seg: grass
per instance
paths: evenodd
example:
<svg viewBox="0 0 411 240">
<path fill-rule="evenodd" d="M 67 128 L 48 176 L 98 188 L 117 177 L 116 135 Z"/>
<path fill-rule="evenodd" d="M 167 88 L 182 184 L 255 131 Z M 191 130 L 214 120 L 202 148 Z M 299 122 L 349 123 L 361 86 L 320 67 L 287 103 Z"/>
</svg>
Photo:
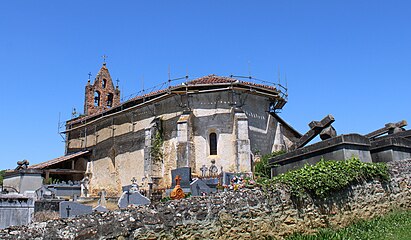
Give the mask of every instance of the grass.
<svg viewBox="0 0 411 240">
<path fill-rule="evenodd" d="M 294 234 L 286 238 L 288 240 L 317 240 L 321 239 L 346 240 L 363 240 L 367 239 L 378 240 L 407 240 L 411 239 L 411 209 L 406 211 L 399 211 L 393 212 L 384 216 L 378 217 L 371 220 L 361 220 L 345 228 L 336 230 L 330 229 L 322 229 L 317 234 L 313 235 Z"/>
</svg>

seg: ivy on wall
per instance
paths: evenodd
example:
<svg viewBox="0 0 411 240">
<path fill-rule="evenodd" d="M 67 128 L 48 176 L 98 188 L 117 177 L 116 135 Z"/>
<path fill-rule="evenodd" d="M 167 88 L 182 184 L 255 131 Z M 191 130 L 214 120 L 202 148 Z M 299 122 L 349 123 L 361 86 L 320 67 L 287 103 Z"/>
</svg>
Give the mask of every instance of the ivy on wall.
<svg viewBox="0 0 411 240">
<path fill-rule="evenodd" d="M 293 196 L 298 197 L 302 196 L 303 193 L 307 193 L 315 197 L 325 197 L 336 191 L 340 190 L 354 184 L 372 180 L 387 181 L 389 177 L 388 169 L 386 163 L 368 163 L 362 162 L 357 158 L 352 158 L 344 161 L 322 160 L 314 165 L 306 165 L 300 169 L 291 171 L 278 175 L 271 179 L 267 179 L 261 182 L 262 184 L 266 185 L 283 184 L 289 187 Z"/>
<path fill-rule="evenodd" d="M 153 139 L 152 140 L 152 145 L 150 153 L 153 162 L 157 162 L 162 161 L 163 157 L 163 146 L 164 140 L 162 135 L 163 135 L 161 130 L 157 130 Z"/>
</svg>

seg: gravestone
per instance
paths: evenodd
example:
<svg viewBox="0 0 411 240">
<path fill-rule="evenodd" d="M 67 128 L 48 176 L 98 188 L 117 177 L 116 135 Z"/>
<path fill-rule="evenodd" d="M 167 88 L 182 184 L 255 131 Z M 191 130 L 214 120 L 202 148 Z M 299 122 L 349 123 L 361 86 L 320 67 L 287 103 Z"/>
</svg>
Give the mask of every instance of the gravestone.
<svg viewBox="0 0 411 240">
<path fill-rule="evenodd" d="M 128 190 L 123 192 L 118 202 L 118 207 L 121 209 L 127 208 L 130 205 L 149 205 L 151 202 L 147 197 L 143 196 L 140 192 L 137 183 L 137 181 L 133 176 L 131 188 Z"/>
<path fill-rule="evenodd" d="M 210 189 L 212 192 L 215 192 L 218 185 L 220 181 L 219 178 L 202 178 L 204 179 L 201 179 Z"/>
<path fill-rule="evenodd" d="M 151 203 L 149 199 L 141 194 L 137 191 L 138 192 L 129 191 L 125 191 L 127 192 L 123 192 L 118 202 L 118 205 L 120 209 L 122 209 L 126 208 L 130 205 L 148 205 Z"/>
<path fill-rule="evenodd" d="M 92 213 L 92 211 L 93 211 L 91 206 L 84 205 L 77 202 L 67 201 L 62 201 L 64 202 L 60 202 L 60 208 L 59 206 L 60 212 L 60 217 L 62 218 L 66 218 L 78 216 Z"/>
<path fill-rule="evenodd" d="M 191 175 L 191 168 L 189 167 L 183 167 L 181 168 L 176 168 L 178 169 L 171 170 L 172 176 L 172 187 L 173 189 L 176 185 L 176 181 L 175 180 L 177 176 L 180 176 L 181 180 L 180 185 L 181 188 L 190 188 L 190 184 L 192 180 Z"/>
<path fill-rule="evenodd" d="M 46 187 L 43 184 L 43 186 L 36 190 L 36 195 L 37 199 L 41 200 L 46 199 L 53 199 L 55 195 L 55 189 L 50 189 Z"/>
<path fill-rule="evenodd" d="M 184 190 L 180 187 L 181 178 L 178 174 L 175 179 L 176 183 L 176 185 L 170 194 L 170 198 L 173 200 L 178 200 L 184 198 L 185 196 Z"/>
<path fill-rule="evenodd" d="M 239 174 L 227 172 L 223 172 L 223 179 L 222 184 L 223 186 L 227 186 L 231 184 L 231 180 Z"/>
<path fill-rule="evenodd" d="M 122 186 L 122 192 L 124 192 L 129 191 L 132 187 L 132 185 L 124 185 L 126 186 Z"/>
<path fill-rule="evenodd" d="M 107 208 L 100 205 L 99 205 L 92 209 L 93 211 L 94 212 L 108 212 L 109 210 Z"/>
<path fill-rule="evenodd" d="M 209 194 L 211 193 L 211 189 L 210 188 L 205 182 L 200 179 L 197 179 L 192 182 L 190 187 L 192 195 L 193 196 L 201 196 L 204 194 L 208 195 Z"/>
<path fill-rule="evenodd" d="M 200 169 L 202 177 L 206 177 L 207 175 L 208 167 L 205 166 L 207 165 L 202 165 L 202 167 Z"/>
<path fill-rule="evenodd" d="M 99 195 L 100 195 L 100 198 L 98 202 L 98 205 L 94 208 L 93 209 L 94 212 L 107 212 L 108 210 L 106 206 L 107 202 L 105 196 L 106 198 L 106 191 L 104 190 L 102 190 Z"/>
</svg>

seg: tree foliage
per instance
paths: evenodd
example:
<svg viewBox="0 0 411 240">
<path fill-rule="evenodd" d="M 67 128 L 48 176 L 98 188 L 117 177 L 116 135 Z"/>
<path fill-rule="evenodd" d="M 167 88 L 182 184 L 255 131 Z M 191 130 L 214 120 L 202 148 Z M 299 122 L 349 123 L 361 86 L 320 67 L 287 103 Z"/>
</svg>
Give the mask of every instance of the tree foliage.
<svg viewBox="0 0 411 240">
<path fill-rule="evenodd" d="M 254 175 L 259 178 L 267 179 L 271 177 L 271 167 L 269 167 L 269 159 L 270 159 L 276 156 L 281 155 L 285 153 L 285 151 L 277 151 L 270 154 L 263 155 L 260 160 L 260 161 L 256 163 L 254 171 Z"/>
</svg>

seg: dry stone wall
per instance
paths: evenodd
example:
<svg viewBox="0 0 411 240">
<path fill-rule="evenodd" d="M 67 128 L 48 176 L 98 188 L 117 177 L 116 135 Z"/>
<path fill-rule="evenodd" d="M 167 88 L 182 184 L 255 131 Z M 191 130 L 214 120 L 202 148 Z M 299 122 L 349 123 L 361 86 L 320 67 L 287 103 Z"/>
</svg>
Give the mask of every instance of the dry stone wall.
<svg viewBox="0 0 411 240">
<path fill-rule="evenodd" d="M 308 196 L 301 201 L 294 201 L 285 187 L 277 186 L 269 190 L 259 189 L 245 189 L 233 192 L 223 192 L 213 196 L 201 197 L 196 197 L 119 211 L 115 211 L 104 213 L 95 213 L 81 218 L 52 220 L 47 222 L 32 224 L 28 226 L 11 228 L 0 231 L 0 239 L 263 239 L 270 236 L 280 239 L 293 232 L 312 232 L 321 227 L 342 227 L 358 219 L 366 219 L 383 214 L 393 209 L 402 208 L 411 209 L 411 159 L 390 163 L 391 180 L 387 184 L 376 181 L 352 186 L 324 200 L 318 199 L 313 199 Z"/>
</svg>

